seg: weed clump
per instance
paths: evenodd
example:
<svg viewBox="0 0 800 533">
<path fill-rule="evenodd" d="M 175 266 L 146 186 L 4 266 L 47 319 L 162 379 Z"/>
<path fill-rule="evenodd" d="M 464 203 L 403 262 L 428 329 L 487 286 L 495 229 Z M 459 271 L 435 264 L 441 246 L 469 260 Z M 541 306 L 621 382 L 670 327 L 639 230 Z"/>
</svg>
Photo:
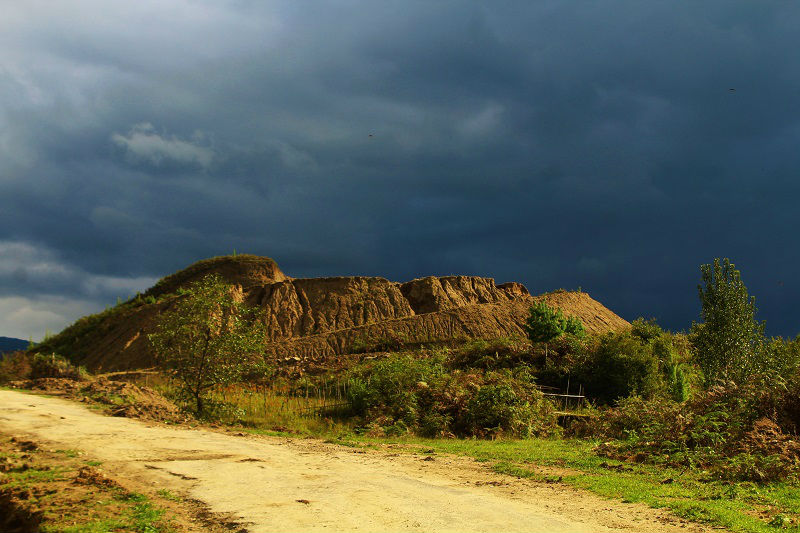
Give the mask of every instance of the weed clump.
<svg viewBox="0 0 800 533">
<path fill-rule="evenodd" d="M 628 460 L 644 459 L 650 462 L 705 469 L 715 478 L 761 482 L 795 480 L 800 469 L 800 444 L 792 433 L 795 427 L 783 411 L 786 401 L 786 384 L 776 384 L 772 387 L 764 387 L 754 383 L 739 385 L 733 382 L 722 382 L 682 403 L 661 396 L 646 400 L 640 397 L 633 397 L 620 401 L 617 407 L 602 412 L 590 428 L 582 428 L 583 433 L 616 441 L 603 443 L 597 450 L 601 455 Z M 786 426 L 782 427 L 775 420 L 784 420 Z"/>
</svg>

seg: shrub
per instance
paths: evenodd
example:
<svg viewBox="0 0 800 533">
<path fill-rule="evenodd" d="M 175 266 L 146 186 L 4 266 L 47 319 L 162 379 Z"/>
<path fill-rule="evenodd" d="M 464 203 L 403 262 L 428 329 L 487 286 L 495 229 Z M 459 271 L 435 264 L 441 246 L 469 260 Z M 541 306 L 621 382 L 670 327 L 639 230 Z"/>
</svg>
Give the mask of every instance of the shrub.
<svg viewBox="0 0 800 533">
<path fill-rule="evenodd" d="M 567 316 L 564 327 L 564 333 L 567 334 L 579 337 L 582 337 L 586 335 L 586 333 L 582 323 L 577 317 L 573 316 Z"/>
<path fill-rule="evenodd" d="M 560 309 L 552 308 L 542 301 L 530 307 L 528 317 L 524 328 L 530 340 L 535 343 L 540 342 L 546 343 L 562 335 L 565 329 L 565 321 Z"/>
<path fill-rule="evenodd" d="M 530 432 L 530 422 L 534 414 L 531 409 L 530 399 L 518 396 L 511 385 L 507 383 L 489 384 L 480 387 L 470 399 L 467 405 L 467 421 L 472 434 L 502 430 L 518 436 L 528 436 Z"/>
<path fill-rule="evenodd" d="M 504 368 L 514 368 L 519 366 L 532 364 L 534 355 L 528 342 L 514 338 L 498 338 L 489 340 L 473 340 L 451 350 L 447 362 L 449 368 L 458 369 L 479 368 L 489 370 L 494 370 Z"/>
<path fill-rule="evenodd" d="M 800 469 L 800 444 L 783 428 L 772 420 L 780 415 L 781 386 L 765 388 L 755 383 L 740 385 L 730 381 L 720 383 L 684 403 L 679 403 L 665 397 L 657 397 L 647 400 L 637 397 L 621 400 L 616 408 L 606 410 L 583 432 L 597 437 L 620 439 L 619 443 L 607 443 L 597 450 L 601 454 L 623 459 L 642 457 L 654 462 L 666 462 L 676 465 L 699 466 L 708 470 L 717 478 L 757 481 L 785 480 L 796 476 Z"/>
<path fill-rule="evenodd" d="M 661 377 L 659 373 L 659 362 L 650 345 L 645 345 L 628 333 L 612 334 L 599 337 L 589 349 L 584 363 L 577 373 L 592 398 L 602 403 L 610 403 L 635 394 L 649 398 L 661 389 Z"/>
<path fill-rule="evenodd" d="M 30 375 L 30 379 L 51 378 L 64 378 L 78 380 L 83 380 L 87 378 L 87 373 L 85 368 L 76 366 L 65 358 L 57 354 L 53 353 L 48 355 L 40 353 L 35 353 L 30 363 L 31 367 Z"/>
<path fill-rule="evenodd" d="M 586 385 L 586 378 L 591 375 L 591 366 L 589 362 L 593 348 L 596 344 L 596 340 L 591 338 L 579 337 L 567 334 L 556 339 L 550 343 L 547 352 L 540 346 L 534 346 L 532 356 L 534 371 L 538 382 L 543 385 L 552 386 L 564 390 L 570 383 L 577 386 L 581 384 Z"/>
<path fill-rule="evenodd" d="M 73 364 L 65 358 L 55 353 L 46 354 L 42 353 L 34 353 L 18 351 L 8 355 L 0 362 L 0 382 L 7 382 L 17 380 L 48 378 L 63 378 L 77 380 L 88 380 L 88 374 L 85 368 Z"/>
<path fill-rule="evenodd" d="M 677 402 L 683 402 L 689 397 L 690 385 L 688 366 L 682 362 L 672 341 L 665 333 L 657 337 L 652 338 L 649 342 L 654 355 L 657 360 L 663 376 L 664 384 L 664 388 L 663 393 L 670 397 Z"/>
<path fill-rule="evenodd" d="M 788 340 L 778 337 L 766 340 L 759 354 L 760 355 L 755 366 L 755 371 L 763 376 L 767 381 L 782 380 L 790 380 L 800 372 L 800 335 L 794 339 Z"/>
<path fill-rule="evenodd" d="M 640 317 L 631 322 L 631 335 L 640 339 L 645 344 L 660 337 L 664 332 L 660 326 L 657 323 L 655 318 L 645 319 Z"/>
<path fill-rule="evenodd" d="M 581 322 L 578 318 L 572 316 L 564 317 L 560 309 L 551 307 L 544 302 L 539 302 L 531 307 L 524 328 L 529 338 L 532 342 L 541 342 L 546 343 L 566 333 L 577 336 L 585 336 L 585 331 Z"/>
<path fill-rule="evenodd" d="M 513 370 L 454 369 L 447 359 L 451 353 L 447 350 L 433 353 L 409 352 L 395 354 L 386 359 L 355 369 L 348 395 L 348 399 L 354 412 L 364 417 L 366 422 L 382 426 L 388 433 L 410 431 L 426 436 L 458 435 L 482 437 L 499 434 L 523 436 L 553 432 L 556 426 L 552 408 L 536 387 L 532 374 L 524 366 Z"/>
</svg>

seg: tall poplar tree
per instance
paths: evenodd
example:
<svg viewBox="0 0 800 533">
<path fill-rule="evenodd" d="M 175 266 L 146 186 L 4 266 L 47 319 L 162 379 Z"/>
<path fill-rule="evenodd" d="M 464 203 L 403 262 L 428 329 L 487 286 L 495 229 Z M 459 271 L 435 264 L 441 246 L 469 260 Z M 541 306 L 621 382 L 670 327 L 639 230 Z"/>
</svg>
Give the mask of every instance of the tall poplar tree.
<svg viewBox="0 0 800 533">
<path fill-rule="evenodd" d="M 702 370 L 707 386 L 719 379 L 729 379 L 741 384 L 759 369 L 764 343 L 764 323 L 755 320 L 756 311 L 755 298 L 750 296 L 735 265 L 727 258 L 723 259 L 715 258 L 713 264 L 701 265 L 701 283 L 698 287 L 701 309 L 702 324 L 694 323 L 691 330 L 691 339 L 695 352 L 695 359 Z"/>
</svg>

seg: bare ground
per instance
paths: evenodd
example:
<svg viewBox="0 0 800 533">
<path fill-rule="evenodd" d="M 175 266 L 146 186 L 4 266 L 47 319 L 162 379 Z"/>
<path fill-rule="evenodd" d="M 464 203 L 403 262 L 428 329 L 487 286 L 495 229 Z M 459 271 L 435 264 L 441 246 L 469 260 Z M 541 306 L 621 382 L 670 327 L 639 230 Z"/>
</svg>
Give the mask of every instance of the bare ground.
<svg viewBox="0 0 800 533">
<path fill-rule="evenodd" d="M 203 429 L 175 427 L 101 415 L 71 401 L 0 389 L 0 431 L 55 447 L 81 450 L 100 461 L 108 474 L 155 490 L 166 489 L 200 503 L 217 516 L 228 516 L 249 532 L 286 531 L 485 531 L 568 532 L 647 531 L 651 532 L 702 531 L 708 529 L 642 505 L 614 502 L 558 484 L 537 483 L 496 474 L 467 458 L 438 456 L 434 459 L 382 451 L 367 451 L 313 441 L 227 434 Z"/>
</svg>

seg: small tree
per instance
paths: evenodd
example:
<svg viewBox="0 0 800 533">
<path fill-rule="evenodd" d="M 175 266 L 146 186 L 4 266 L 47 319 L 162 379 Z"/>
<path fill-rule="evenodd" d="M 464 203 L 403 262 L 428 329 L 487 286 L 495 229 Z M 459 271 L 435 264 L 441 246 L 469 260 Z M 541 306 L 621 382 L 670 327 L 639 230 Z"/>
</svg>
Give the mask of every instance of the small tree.
<svg viewBox="0 0 800 533">
<path fill-rule="evenodd" d="M 560 309 L 551 307 L 544 302 L 539 302 L 531 307 L 524 328 L 529 339 L 535 343 L 541 342 L 545 344 L 545 357 L 547 357 L 547 343 L 554 339 L 559 337 L 566 333 L 581 337 L 585 335 L 585 330 L 580 320 L 576 317 L 571 316 L 565 318 Z"/>
<path fill-rule="evenodd" d="M 254 311 L 246 307 L 236 296 L 234 288 L 216 275 L 209 275 L 189 286 L 170 308 L 159 316 L 156 331 L 148 337 L 155 351 L 157 359 L 178 383 L 180 395 L 193 404 L 195 413 L 199 417 L 208 416 L 210 403 L 208 395 L 214 387 L 232 383 L 242 379 L 243 375 L 256 372 L 263 367 L 263 357 L 266 336 L 263 324 L 254 318 Z"/>
<path fill-rule="evenodd" d="M 546 343 L 564 334 L 565 330 L 565 321 L 560 309 L 550 307 L 545 302 L 539 302 L 530 308 L 528 317 L 525 326 L 525 330 L 530 340 L 535 343 L 540 342 Z"/>
<path fill-rule="evenodd" d="M 749 296 L 746 288 L 741 279 L 740 273 L 730 261 L 726 258 L 721 261 L 717 257 L 712 264 L 701 265 L 702 285 L 698 285 L 703 324 L 693 323 L 691 331 L 691 341 L 695 351 L 695 358 L 703 373 L 707 386 L 719 379 L 729 379 L 742 384 L 758 366 L 764 343 L 764 323 L 755 321 L 755 298 Z"/>
<path fill-rule="evenodd" d="M 564 325 L 564 333 L 572 335 L 579 337 L 584 337 L 586 333 L 582 323 L 577 317 L 573 316 L 567 316 Z"/>
</svg>

